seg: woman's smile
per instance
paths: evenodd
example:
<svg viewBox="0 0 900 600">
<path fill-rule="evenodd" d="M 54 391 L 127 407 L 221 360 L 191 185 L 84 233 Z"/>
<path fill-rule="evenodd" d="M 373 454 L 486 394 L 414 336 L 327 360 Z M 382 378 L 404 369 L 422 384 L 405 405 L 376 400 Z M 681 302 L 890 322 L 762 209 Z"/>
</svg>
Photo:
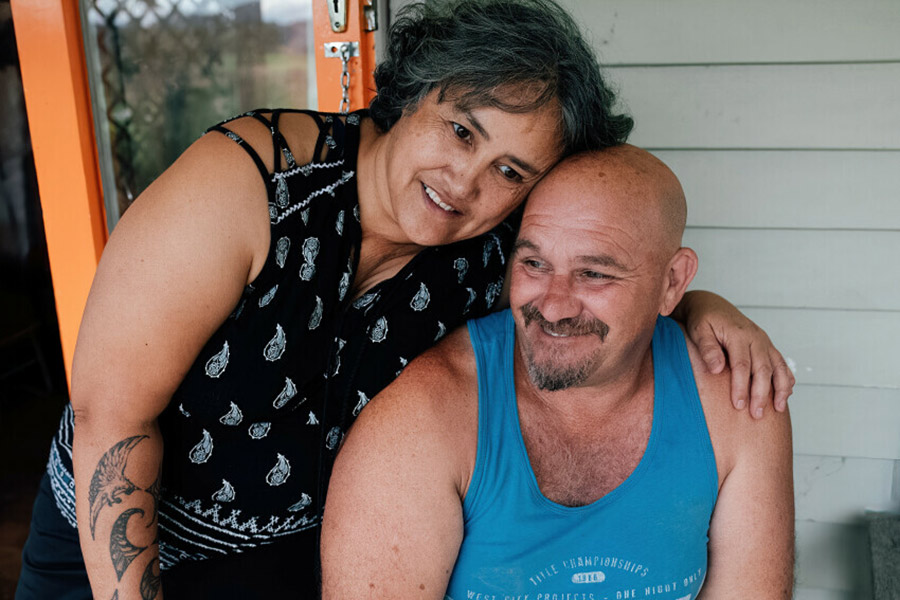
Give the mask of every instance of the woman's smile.
<svg viewBox="0 0 900 600">
<path fill-rule="evenodd" d="M 452 214 L 461 214 L 457 209 L 443 201 L 441 195 L 426 184 L 423 183 L 423 188 L 428 198 L 435 205 L 447 213 Z"/>
</svg>

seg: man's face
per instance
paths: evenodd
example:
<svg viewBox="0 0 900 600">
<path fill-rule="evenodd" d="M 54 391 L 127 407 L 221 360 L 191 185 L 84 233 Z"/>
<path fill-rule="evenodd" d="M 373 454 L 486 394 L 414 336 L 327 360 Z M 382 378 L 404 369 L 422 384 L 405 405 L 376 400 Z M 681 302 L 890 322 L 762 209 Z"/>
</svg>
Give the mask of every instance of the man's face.
<svg viewBox="0 0 900 600">
<path fill-rule="evenodd" d="M 533 384 L 548 391 L 598 384 L 618 374 L 617 366 L 625 364 L 647 350 L 664 292 L 664 276 L 668 262 L 653 244 L 658 240 L 659 218 L 657 211 L 645 209 L 648 203 L 632 195 L 629 187 L 592 163 L 567 163 L 538 186 L 527 204 L 513 258 L 510 301 L 516 323 L 517 343 Z"/>
</svg>

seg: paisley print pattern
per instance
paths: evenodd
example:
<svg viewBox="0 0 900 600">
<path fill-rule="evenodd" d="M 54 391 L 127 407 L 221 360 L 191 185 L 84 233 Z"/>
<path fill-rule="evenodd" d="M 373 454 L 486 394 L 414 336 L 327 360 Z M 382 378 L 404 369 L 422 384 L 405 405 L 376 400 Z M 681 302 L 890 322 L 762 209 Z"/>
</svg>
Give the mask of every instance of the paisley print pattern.
<svg viewBox="0 0 900 600">
<path fill-rule="evenodd" d="M 316 295 L 315 302 L 315 306 L 308 322 L 308 329 L 313 330 L 317 329 L 321 323 L 324 312 L 324 305 L 320 297 Z"/>
<path fill-rule="evenodd" d="M 358 416 L 361 411 L 370 400 L 363 391 L 357 391 L 359 399 L 357 403 L 352 412 L 352 414 L 354 417 Z"/>
<path fill-rule="evenodd" d="M 283 329 L 280 324 L 276 324 L 276 331 L 274 336 L 266 345 L 263 352 L 265 359 L 273 362 L 281 358 L 286 347 L 286 337 Z"/>
<path fill-rule="evenodd" d="M 489 283 L 485 293 L 486 308 L 491 309 L 501 293 L 503 285 L 502 277 L 500 281 Z"/>
<path fill-rule="evenodd" d="M 315 274 L 316 267 L 315 263 L 320 247 L 320 243 L 318 238 L 312 237 L 305 240 L 301 251 L 304 258 L 304 262 L 300 270 L 300 278 L 304 281 L 310 281 Z"/>
<path fill-rule="evenodd" d="M 220 351 L 213 356 L 206 362 L 205 369 L 206 375 L 212 378 L 218 378 L 223 374 L 227 366 L 230 354 L 228 343 L 227 340 Z"/>
<path fill-rule="evenodd" d="M 233 501 L 236 495 L 235 491 L 231 483 L 224 479 L 223 479 L 221 488 L 213 494 L 212 499 L 215 501 L 224 503 Z"/>
<path fill-rule="evenodd" d="M 468 271 L 468 261 L 464 258 L 457 258 L 454 262 L 454 267 L 457 272 L 457 277 L 458 283 L 462 284 Z"/>
<path fill-rule="evenodd" d="M 368 310 L 378 298 L 380 294 L 373 292 L 364 295 L 360 297 L 353 302 L 352 306 L 357 309 L 364 309 Z"/>
<path fill-rule="evenodd" d="M 283 408 L 297 393 L 297 388 L 293 381 L 289 378 L 285 378 L 285 386 L 273 402 L 273 407 L 277 409 Z"/>
<path fill-rule="evenodd" d="M 290 200 L 287 183 L 283 178 L 278 178 L 276 186 L 276 205 L 281 208 L 289 206 Z"/>
<path fill-rule="evenodd" d="M 340 428 L 336 426 L 330 429 L 326 437 L 326 441 L 325 445 L 327 449 L 332 450 L 338 447 L 343 438 L 343 435 Z"/>
<path fill-rule="evenodd" d="M 468 295 L 468 299 L 464 308 L 463 313 L 468 314 L 472 305 L 477 297 L 477 294 L 474 289 L 470 288 L 466 288 Z"/>
<path fill-rule="evenodd" d="M 312 501 L 311 497 L 307 494 L 303 493 L 300 500 L 294 504 L 287 508 L 292 512 L 297 512 L 301 511 L 305 509 L 311 505 Z"/>
<path fill-rule="evenodd" d="M 279 286 L 276 284 L 263 296 L 259 300 L 257 305 L 261 308 L 267 306 L 271 302 L 275 295 Z"/>
<path fill-rule="evenodd" d="M 344 299 L 348 290 L 350 285 L 350 281 L 351 273 L 346 271 L 342 276 L 339 283 L 338 296 L 339 301 Z"/>
<path fill-rule="evenodd" d="M 243 415 L 239 407 L 233 402 L 231 402 L 229 411 L 218 420 L 224 425 L 231 426 L 238 426 L 243 419 Z"/>
<path fill-rule="evenodd" d="M 286 235 L 277 241 L 276 248 L 276 258 L 275 256 L 276 263 L 280 268 L 284 267 L 291 244 L 290 240 Z"/>
<path fill-rule="evenodd" d="M 258 422 L 250 425 L 248 432 L 251 439 L 257 440 L 265 438 L 268 434 L 271 427 L 271 422 Z"/>
<path fill-rule="evenodd" d="M 380 317 L 370 329 L 369 333 L 369 337 L 372 342 L 378 343 L 382 342 L 387 338 L 388 330 L 388 323 L 386 317 Z"/>
<path fill-rule="evenodd" d="M 273 466 L 267 474 L 265 480 L 270 486 L 279 486 L 284 484 L 290 475 L 291 469 L 289 461 L 280 453 L 277 456 L 277 460 L 275 466 Z"/>
<path fill-rule="evenodd" d="M 214 446 L 212 438 L 209 432 L 205 428 L 202 432 L 202 438 L 192 449 L 189 454 L 189 458 L 192 463 L 201 464 L 207 462 L 212 454 Z"/>
<path fill-rule="evenodd" d="M 420 283 L 419 289 L 410 302 L 410 307 L 415 311 L 419 312 L 426 309 L 431 299 L 428 289 L 424 283 Z"/>
</svg>

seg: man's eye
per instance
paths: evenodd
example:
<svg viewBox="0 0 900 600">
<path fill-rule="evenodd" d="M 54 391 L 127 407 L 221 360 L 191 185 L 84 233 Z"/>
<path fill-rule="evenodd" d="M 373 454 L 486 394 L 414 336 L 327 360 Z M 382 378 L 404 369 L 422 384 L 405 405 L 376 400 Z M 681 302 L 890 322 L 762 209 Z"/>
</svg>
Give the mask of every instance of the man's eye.
<svg viewBox="0 0 900 600">
<path fill-rule="evenodd" d="M 471 133 L 468 129 L 461 125 L 455 122 L 452 122 L 453 129 L 455 133 L 460 139 L 467 140 L 471 137 Z"/>
<path fill-rule="evenodd" d="M 505 165 L 500 165 L 499 169 L 503 176 L 512 181 L 521 181 L 522 179 L 521 175 L 516 171 L 510 167 Z"/>
<path fill-rule="evenodd" d="M 585 271 L 583 274 L 585 278 L 591 279 L 595 279 L 599 280 L 612 278 L 608 275 L 600 272 L 592 271 Z"/>
</svg>

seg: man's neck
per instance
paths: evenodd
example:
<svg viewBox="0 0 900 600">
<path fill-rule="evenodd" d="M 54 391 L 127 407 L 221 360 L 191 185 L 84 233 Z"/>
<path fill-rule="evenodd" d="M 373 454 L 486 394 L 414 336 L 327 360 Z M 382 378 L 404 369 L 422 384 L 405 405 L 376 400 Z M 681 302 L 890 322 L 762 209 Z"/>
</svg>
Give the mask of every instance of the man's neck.
<svg viewBox="0 0 900 600">
<path fill-rule="evenodd" d="M 634 471 L 644 454 L 652 427 L 654 383 L 652 354 L 648 345 L 640 360 L 631 361 L 631 367 L 621 368 L 619 377 L 600 378 L 598 383 L 552 392 L 538 389 L 530 379 L 518 348 L 515 355 L 515 377 L 518 412 L 523 437 L 531 466 L 542 492 L 547 498 L 561 504 L 573 506 L 589 504 L 604 496 L 620 485 Z"/>
<path fill-rule="evenodd" d="M 517 343 L 515 347 L 514 364 L 516 393 L 521 399 L 541 405 L 547 412 L 555 414 L 560 423 L 570 423 L 574 425 L 588 421 L 604 421 L 627 407 L 640 398 L 642 390 L 649 386 L 652 394 L 653 374 L 653 361 L 650 343 L 636 348 L 626 356 L 612 364 L 605 364 L 583 383 L 556 391 L 549 391 L 538 387 L 530 377 L 523 356 L 521 346 Z"/>
</svg>

